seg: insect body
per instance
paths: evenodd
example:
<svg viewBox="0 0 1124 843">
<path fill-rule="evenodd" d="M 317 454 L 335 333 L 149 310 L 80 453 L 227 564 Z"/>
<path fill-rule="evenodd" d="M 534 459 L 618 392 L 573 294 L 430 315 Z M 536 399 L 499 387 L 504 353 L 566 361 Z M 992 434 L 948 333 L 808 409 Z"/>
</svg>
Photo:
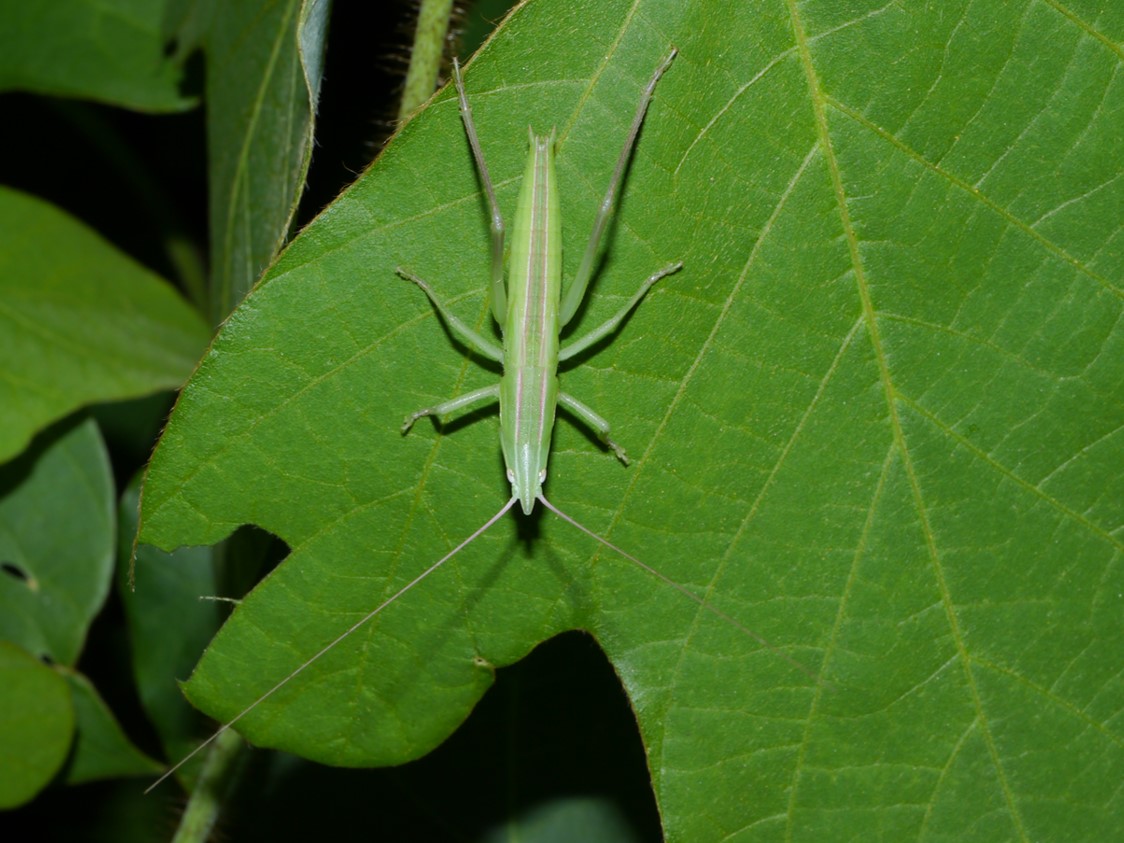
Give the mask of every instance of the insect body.
<svg viewBox="0 0 1124 843">
<path fill-rule="evenodd" d="M 561 227 L 552 135 L 530 135 L 530 151 L 515 216 L 507 285 L 503 275 L 504 225 L 478 139 L 458 66 L 453 69 L 464 124 L 486 194 L 492 221 L 493 255 L 491 296 L 493 316 L 503 329 L 503 349 L 471 330 L 446 307 L 426 282 L 400 268 L 399 273 L 422 288 L 454 332 L 475 351 L 503 365 L 502 382 L 411 414 L 402 428 L 405 433 L 422 415 L 442 415 L 480 403 L 499 400 L 502 450 L 513 497 L 529 515 L 536 501 L 544 501 L 542 489 L 546 476 L 556 407 L 560 403 L 591 427 L 624 463 L 628 461 L 623 450 L 609 438 L 609 423 L 584 403 L 559 389 L 557 365 L 614 332 L 656 282 L 681 268 L 681 262 L 665 266 L 647 278 L 633 297 L 612 319 L 561 349 L 558 335 L 576 313 L 588 287 L 600 242 L 613 210 L 619 185 L 656 84 L 675 56 L 673 49 L 658 67 L 646 87 L 595 222 L 580 268 L 563 300 L 561 278 Z"/>
</svg>

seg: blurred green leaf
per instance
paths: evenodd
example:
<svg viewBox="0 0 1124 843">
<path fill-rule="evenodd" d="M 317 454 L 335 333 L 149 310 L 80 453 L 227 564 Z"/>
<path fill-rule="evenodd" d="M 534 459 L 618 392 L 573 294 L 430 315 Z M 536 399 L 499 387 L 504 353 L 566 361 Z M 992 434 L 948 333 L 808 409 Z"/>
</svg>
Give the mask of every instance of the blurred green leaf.
<svg viewBox="0 0 1124 843">
<path fill-rule="evenodd" d="M 88 628 L 108 594 L 114 561 L 113 484 L 108 457 L 95 424 L 90 420 L 59 425 L 42 435 L 23 455 L 0 467 L 0 559 L 5 569 L 0 578 L 0 638 L 16 642 L 33 653 L 73 668 L 83 647 Z"/>
<path fill-rule="evenodd" d="M 456 727 L 491 682 L 493 671 L 564 628 L 590 629 L 617 669 L 637 714 L 669 840 L 947 837 L 993 839 L 1107 838 L 1120 823 L 1124 753 L 1115 715 L 1124 632 L 1119 565 L 1123 462 L 1120 208 L 1124 207 L 1120 14 L 1113 6 L 832 3 L 781 4 L 540 2 L 522 6 L 466 75 L 481 138 L 508 219 L 526 149 L 526 127 L 557 128 L 567 276 L 572 275 L 642 85 L 671 43 L 681 52 L 659 88 L 636 152 L 607 257 L 578 331 L 600 324 L 654 268 L 681 258 L 685 270 L 659 284 L 614 340 L 563 373 L 563 387 L 604 414 L 635 461 L 625 470 L 564 418 L 557 427 L 548 493 L 558 505 L 754 629 L 826 681 L 820 684 L 552 517 L 510 518 L 238 723 L 251 740 L 338 765 L 397 764 L 428 751 Z M 422 294 L 393 274 L 400 264 L 428 279 L 461 315 L 488 330 L 486 221 L 453 98 L 447 93 L 404 129 L 369 172 L 303 233 L 229 322 L 183 396 L 153 461 L 143 495 L 141 539 L 167 548 L 215 542 L 247 522 L 280 535 L 294 551 L 224 626 L 189 685 L 192 700 L 227 721 L 478 526 L 507 496 L 492 418 L 398 435 L 403 415 L 494 380 L 442 332 Z"/>
<path fill-rule="evenodd" d="M 0 809 L 8 809 L 29 801 L 51 780 L 66 758 L 74 727 L 75 716 L 67 683 L 56 671 L 13 643 L 0 640 L 0 740 Z"/>
<path fill-rule="evenodd" d="M 184 699 L 177 681 L 188 676 L 199 652 L 221 624 L 222 610 L 218 603 L 200 598 L 220 595 L 213 564 L 215 550 L 209 547 L 181 549 L 169 554 L 146 545 L 136 547 L 135 570 L 135 588 L 128 582 L 137 518 L 139 476 L 129 485 L 121 499 L 118 516 L 119 551 L 118 590 L 129 625 L 134 679 L 142 705 L 159 734 L 169 758 L 180 758 L 196 745 L 201 719 Z"/>
<path fill-rule="evenodd" d="M 312 150 L 312 125 L 321 77 L 329 7 L 327 0 L 285 0 L 275 3 L 215 3 L 204 40 L 208 83 L 206 94 L 210 182 L 211 282 L 211 317 L 217 325 L 246 294 L 286 240 L 303 186 Z"/>
<path fill-rule="evenodd" d="M 541 804 L 488 833 L 481 839 L 480 843 L 504 843 L 514 838 L 527 843 L 566 843 L 577 840 L 589 843 L 638 843 L 639 837 L 612 801 L 596 797 L 575 795 L 557 799 Z"/>
<path fill-rule="evenodd" d="M 57 0 L 30 3 L 23 0 L 0 0 L 0 90 L 22 90 L 51 95 L 88 99 L 145 111 L 179 111 L 194 105 L 195 99 L 182 90 L 184 73 L 181 59 L 167 48 L 171 38 L 169 12 L 180 4 L 177 0 Z"/>
<path fill-rule="evenodd" d="M 207 344 L 207 331 L 201 320 L 165 282 L 115 249 L 90 230 L 48 203 L 0 186 L 0 352 L 0 462 L 20 452 L 37 430 L 89 403 L 143 395 L 181 385 Z"/>
<path fill-rule="evenodd" d="M 0 469 L 0 644 L 32 653 L 14 663 L 15 680 L 0 682 L 0 708 L 13 713 L 4 717 L 16 734 L 9 740 L 22 742 L 28 734 L 45 745 L 33 752 L 18 746 L 0 751 L 0 759 L 11 754 L 11 764 L 41 765 L 41 774 L 16 767 L 11 780 L 25 784 L 0 785 L 0 804 L 11 805 L 27 800 L 52 778 L 67 754 L 77 725 L 77 735 L 62 779 L 69 783 L 154 772 L 161 767 L 132 746 L 87 678 L 67 669 L 69 683 L 38 658 L 73 669 L 84 647 L 91 623 L 104 604 L 112 576 L 114 555 L 113 483 L 108 456 L 96 425 L 92 420 L 63 422 L 38 436 L 30 448 Z M 61 686 L 66 706 L 55 699 Z"/>
<path fill-rule="evenodd" d="M 124 776 L 156 775 L 163 769 L 161 764 L 143 754 L 130 742 L 106 704 L 88 679 L 80 674 L 72 673 L 67 676 L 77 719 L 77 734 L 74 750 L 69 760 L 64 777 L 66 784 L 78 784 Z"/>
</svg>

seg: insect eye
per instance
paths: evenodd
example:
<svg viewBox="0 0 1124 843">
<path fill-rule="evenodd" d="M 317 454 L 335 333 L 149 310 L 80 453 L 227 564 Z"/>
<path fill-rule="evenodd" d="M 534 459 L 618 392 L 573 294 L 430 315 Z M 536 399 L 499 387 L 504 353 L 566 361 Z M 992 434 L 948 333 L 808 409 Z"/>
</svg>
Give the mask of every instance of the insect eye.
<svg viewBox="0 0 1124 843">
<path fill-rule="evenodd" d="M 538 479 L 539 483 L 541 484 L 545 482 L 547 474 L 547 471 L 544 469 L 540 471 Z"/>
</svg>

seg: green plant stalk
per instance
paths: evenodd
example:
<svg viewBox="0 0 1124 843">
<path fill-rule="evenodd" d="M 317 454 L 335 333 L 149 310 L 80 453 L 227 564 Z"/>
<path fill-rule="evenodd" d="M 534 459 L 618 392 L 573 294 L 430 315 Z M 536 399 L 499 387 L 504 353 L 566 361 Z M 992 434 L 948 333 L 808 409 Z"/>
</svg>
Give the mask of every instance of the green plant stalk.
<svg viewBox="0 0 1124 843">
<path fill-rule="evenodd" d="M 399 121 L 407 119 L 430 97 L 437 86 L 437 80 L 452 12 L 453 0 L 421 0 L 411 57 L 398 115 Z"/>
<path fill-rule="evenodd" d="M 202 843 L 208 839 L 235 779 L 234 773 L 239 766 L 235 763 L 242 755 L 243 742 L 240 736 L 233 732 L 227 732 L 218 738 L 207 753 L 205 761 L 173 839 L 173 843 Z"/>
</svg>

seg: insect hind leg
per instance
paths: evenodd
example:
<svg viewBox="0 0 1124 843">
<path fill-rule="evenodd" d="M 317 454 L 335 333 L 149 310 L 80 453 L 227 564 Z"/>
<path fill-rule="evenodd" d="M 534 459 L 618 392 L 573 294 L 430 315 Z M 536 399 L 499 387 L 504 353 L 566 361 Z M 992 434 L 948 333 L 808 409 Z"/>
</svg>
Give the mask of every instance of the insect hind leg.
<svg viewBox="0 0 1124 843">
<path fill-rule="evenodd" d="M 678 271 L 682 266 L 681 261 L 664 267 L 654 273 L 645 280 L 639 289 L 620 311 L 601 325 L 561 349 L 559 353 L 559 361 L 564 362 L 590 347 L 614 332 L 628 315 L 635 309 L 654 284 L 663 278 Z"/>
<path fill-rule="evenodd" d="M 659 65 L 644 90 L 614 170 L 606 193 L 601 202 L 588 243 L 577 273 L 561 303 L 560 321 L 563 326 L 569 323 L 578 310 L 591 280 L 601 241 L 614 211 L 617 195 L 642 124 L 656 86 L 678 52 L 673 47 Z"/>
</svg>

